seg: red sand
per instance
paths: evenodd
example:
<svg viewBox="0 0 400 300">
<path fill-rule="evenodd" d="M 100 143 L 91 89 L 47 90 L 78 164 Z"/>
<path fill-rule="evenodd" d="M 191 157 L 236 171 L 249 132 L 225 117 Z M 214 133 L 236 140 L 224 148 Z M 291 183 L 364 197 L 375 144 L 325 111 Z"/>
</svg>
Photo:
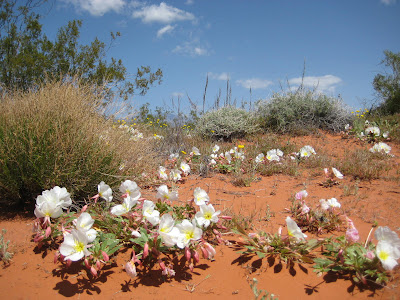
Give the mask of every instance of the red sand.
<svg viewBox="0 0 400 300">
<path fill-rule="evenodd" d="M 240 258 L 234 242 L 239 237 L 232 235 L 226 235 L 225 240 L 232 240 L 232 246 L 218 246 L 215 261 L 209 261 L 202 259 L 193 272 L 177 272 L 176 277 L 166 282 L 162 281 L 159 270 L 152 271 L 147 276 L 134 279 L 129 278 L 123 268 L 124 263 L 129 260 L 130 250 L 118 254 L 113 265 L 105 269 L 97 280 L 89 280 L 85 271 L 75 264 L 66 270 L 53 262 L 54 251 L 40 252 L 34 253 L 35 245 L 32 241 L 32 227 L 34 218 L 17 217 L 0 221 L 0 229 L 7 229 L 5 239 L 11 241 L 11 249 L 15 254 L 9 266 L 0 269 L 0 299 L 129 299 L 171 299 L 175 298 L 200 299 L 253 299 L 253 293 L 248 282 L 253 278 L 258 278 L 258 288 L 267 290 L 282 299 L 400 299 L 399 267 L 393 272 L 395 279 L 385 287 L 377 290 L 363 289 L 353 285 L 349 279 L 326 275 L 319 277 L 313 272 L 311 266 L 296 264 L 291 270 L 284 264 L 254 257 L 247 261 Z M 323 170 L 313 170 L 296 177 L 277 175 L 266 177 L 248 187 L 236 187 L 231 184 L 229 176 L 215 174 L 211 179 L 192 176 L 179 188 L 180 199 L 184 200 L 192 198 L 194 188 L 200 187 L 209 193 L 211 203 L 219 210 L 228 209 L 242 215 L 254 215 L 253 220 L 258 228 L 270 232 L 275 232 L 280 225 L 284 225 L 287 214 L 284 210 L 291 203 L 287 200 L 296 192 L 306 187 L 308 192 L 307 203 L 315 206 L 321 198 L 337 198 L 348 216 L 352 218 L 364 241 L 371 227 L 372 222 L 377 221 L 380 226 L 387 226 L 399 233 L 400 225 L 400 189 L 399 180 L 386 180 L 360 181 L 357 195 L 344 195 L 344 186 L 354 186 L 355 182 L 352 178 L 345 177 L 338 186 L 324 188 L 317 184 L 323 180 Z M 303 137 L 298 140 L 317 148 L 329 150 L 334 155 L 342 152 L 344 148 L 362 147 L 353 140 L 344 140 L 337 136 L 325 135 L 321 137 Z M 391 143 L 393 168 L 389 173 L 399 179 L 400 146 Z M 155 192 L 142 189 L 142 195 L 154 200 Z M 274 215 L 270 221 L 266 221 L 267 204 Z"/>
</svg>

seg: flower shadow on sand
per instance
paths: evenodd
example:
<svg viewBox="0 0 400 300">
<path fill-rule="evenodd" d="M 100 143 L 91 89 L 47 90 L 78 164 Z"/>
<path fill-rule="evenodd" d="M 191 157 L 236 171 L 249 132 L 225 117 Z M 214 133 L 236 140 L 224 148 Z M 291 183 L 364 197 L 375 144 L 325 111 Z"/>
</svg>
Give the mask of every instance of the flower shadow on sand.
<svg viewBox="0 0 400 300">
<path fill-rule="evenodd" d="M 318 293 L 318 287 L 322 284 L 328 284 L 337 282 L 339 280 L 349 281 L 350 285 L 347 289 L 347 292 L 350 294 L 366 292 L 371 292 L 366 297 L 373 297 L 377 295 L 377 291 L 383 289 L 384 286 L 375 283 L 369 280 L 367 285 L 359 282 L 355 282 L 349 274 L 341 274 L 334 272 L 330 271 L 323 276 L 323 281 L 314 286 L 305 284 L 305 290 L 306 294 L 311 295 L 314 293 Z"/>
<path fill-rule="evenodd" d="M 53 270 L 53 276 L 61 277 L 62 281 L 57 283 L 53 290 L 58 290 L 58 293 L 66 297 L 71 297 L 77 294 L 85 293 L 89 295 L 98 295 L 102 292 L 99 286 L 107 281 L 107 277 L 114 273 L 114 272 L 108 269 L 114 267 L 113 265 L 105 266 L 102 270 L 99 277 L 95 278 L 88 274 L 88 272 L 79 265 L 73 265 L 66 269 L 57 269 Z M 76 280 L 73 278 L 77 278 L 75 283 L 71 283 Z M 74 279 L 70 281 L 69 279 Z"/>
<path fill-rule="evenodd" d="M 179 283 L 192 280 L 195 275 L 202 275 L 195 270 L 197 269 L 205 270 L 211 267 L 207 264 L 199 264 L 195 266 L 192 273 L 186 265 L 186 261 L 183 256 L 179 261 L 177 257 L 173 261 L 174 265 L 175 277 L 167 277 L 162 275 L 162 270 L 158 269 L 152 269 L 148 270 L 137 268 L 138 276 L 132 279 L 126 280 L 121 285 L 121 292 L 131 292 L 135 288 L 139 287 L 140 285 L 158 287 L 165 283 L 174 281 Z"/>
</svg>

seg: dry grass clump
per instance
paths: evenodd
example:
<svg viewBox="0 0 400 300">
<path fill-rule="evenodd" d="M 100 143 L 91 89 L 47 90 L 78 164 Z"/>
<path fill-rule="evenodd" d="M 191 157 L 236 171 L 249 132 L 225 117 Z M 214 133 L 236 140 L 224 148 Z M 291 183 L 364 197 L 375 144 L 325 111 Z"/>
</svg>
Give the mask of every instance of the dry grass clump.
<svg viewBox="0 0 400 300">
<path fill-rule="evenodd" d="M 32 202 L 33 198 L 43 190 L 57 185 L 65 187 L 76 196 L 84 196 L 97 192 L 97 185 L 102 179 L 111 185 L 119 183 L 124 175 L 128 174 L 132 177 L 139 176 L 144 170 L 148 170 L 156 161 L 149 149 L 151 143 L 136 143 L 129 140 L 129 134 L 117 128 L 113 128 L 111 122 L 102 115 L 103 105 L 101 94 L 102 90 L 94 90 L 92 86 L 83 85 L 78 81 L 48 83 L 36 89 L 25 92 L 8 92 L 3 94 L 0 105 L 0 194 L 9 205 L 21 202 Z"/>
<path fill-rule="evenodd" d="M 387 172 L 391 169 L 390 157 L 385 154 L 377 153 L 372 153 L 365 149 L 359 149 L 352 152 L 347 152 L 341 163 L 340 169 L 345 175 L 352 176 L 356 179 L 364 180 L 368 180 L 377 179 L 382 177 L 382 173 Z"/>
</svg>

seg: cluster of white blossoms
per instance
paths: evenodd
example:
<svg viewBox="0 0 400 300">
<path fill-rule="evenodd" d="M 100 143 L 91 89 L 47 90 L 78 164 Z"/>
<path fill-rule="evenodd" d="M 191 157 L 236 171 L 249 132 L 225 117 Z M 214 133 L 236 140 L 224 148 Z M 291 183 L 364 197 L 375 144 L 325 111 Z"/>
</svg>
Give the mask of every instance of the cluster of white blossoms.
<svg viewBox="0 0 400 300">
<path fill-rule="evenodd" d="M 341 205 L 336 198 L 331 198 L 327 200 L 325 199 L 321 199 L 319 200 L 321 208 L 324 210 L 333 210 L 335 208 L 340 208 L 341 206 Z"/>
<path fill-rule="evenodd" d="M 385 143 L 381 142 L 377 143 L 373 146 L 373 147 L 368 150 L 373 153 L 378 153 L 389 154 L 391 150 L 391 147 Z"/>
<path fill-rule="evenodd" d="M 63 213 L 63 209 L 67 209 L 72 203 L 70 195 L 65 188 L 60 188 L 59 186 L 55 186 L 55 187 L 49 190 L 42 191 L 44 192 L 36 198 L 36 204 L 35 208 L 34 213 L 37 218 L 45 218 L 45 221 L 49 223 L 51 218 L 57 218 Z"/>
<path fill-rule="evenodd" d="M 309 157 L 316 154 L 316 153 L 313 147 L 309 145 L 305 145 L 307 146 L 302 147 L 299 152 L 299 156 L 302 158 L 305 157 Z"/>
<path fill-rule="evenodd" d="M 228 151 L 222 152 L 218 154 L 219 148 L 221 147 L 216 144 L 217 145 L 214 145 L 212 149 L 212 153 L 210 156 L 211 159 L 210 162 L 211 165 L 215 165 L 219 162 L 223 164 L 231 164 L 234 160 L 238 160 L 242 161 L 245 160 L 245 156 L 243 150 L 242 150 L 244 146 L 240 144 L 237 148 L 236 146 L 232 148 Z"/>
<path fill-rule="evenodd" d="M 158 173 L 158 177 L 163 180 L 167 180 L 169 179 L 175 182 L 180 181 L 182 178 L 182 174 L 183 176 L 187 176 L 190 174 L 191 170 L 190 166 L 186 162 L 182 161 L 179 166 L 179 168 L 175 168 L 170 170 L 168 176 L 167 171 L 167 170 L 164 166 L 159 166 Z"/>
<path fill-rule="evenodd" d="M 263 153 L 258 154 L 255 159 L 255 162 L 258 163 L 263 163 L 267 161 L 275 161 L 279 162 L 280 160 L 283 156 L 283 152 L 279 149 L 272 149 L 267 152 L 265 156 Z"/>
</svg>

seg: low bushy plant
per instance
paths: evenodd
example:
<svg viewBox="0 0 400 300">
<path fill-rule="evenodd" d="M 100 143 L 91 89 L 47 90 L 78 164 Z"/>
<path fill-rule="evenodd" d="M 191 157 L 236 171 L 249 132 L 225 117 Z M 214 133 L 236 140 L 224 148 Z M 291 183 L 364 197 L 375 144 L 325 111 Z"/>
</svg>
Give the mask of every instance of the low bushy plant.
<svg viewBox="0 0 400 300">
<path fill-rule="evenodd" d="M 102 113 L 103 108 L 102 103 L 101 90 L 95 90 L 90 86 L 81 85 L 79 81 L 49 83 L 29 92 L 7 92 L 0 103 L 0 194 L 7 205 L 17 204 L 23 201 L 33 203 L 33 199 L 41 190 L 50 188 L 57 184 L 65 186 L 74 194 L 87 196 L 93 186 L 100 180 L 106 180 L 112 184 L 121 180 L 115 176 L 127 174 L 135 178 L 157 161 L 150 151 L 152 142 L 141 143 L 130 140 L 131 136 L 118 128 L 113 128 L 111 121 L 107 120 Z M 151 158 L 145 159 L 149 154 Z"/>
<path fill-rule="evenodd" d="M 247 111 L 243 109 L 232 106 L 227 106 L 215 110 L 211 110 L 207 112 L 197 120 L 195 132 L 199 134 L 200 136 L 210 138 L 214 140 L 221 140 L 230 141 L 235 138 L 242 138 L 247 135 L 252 134 L 258 131 L 258 126 L 254 117 L 253 113 Z"/>
<path fill-rule="evenodd" d="M 313 130 L 320 129 L 337 132 L 343 129 L 346 124 L 350 122 L 352 118 L 350 113 L 346 106 L 341 99 L 337 99 L 320 93 L 299 89 L 295 92 L 289 91 L 290 92 L 275 93 L 270 100 L 260 100 L 257 105 L 257 113 L 261 127 L 265 130 L 271 130 L 283 133 L 287 133 L 306 134 Z"/>
</svg>

